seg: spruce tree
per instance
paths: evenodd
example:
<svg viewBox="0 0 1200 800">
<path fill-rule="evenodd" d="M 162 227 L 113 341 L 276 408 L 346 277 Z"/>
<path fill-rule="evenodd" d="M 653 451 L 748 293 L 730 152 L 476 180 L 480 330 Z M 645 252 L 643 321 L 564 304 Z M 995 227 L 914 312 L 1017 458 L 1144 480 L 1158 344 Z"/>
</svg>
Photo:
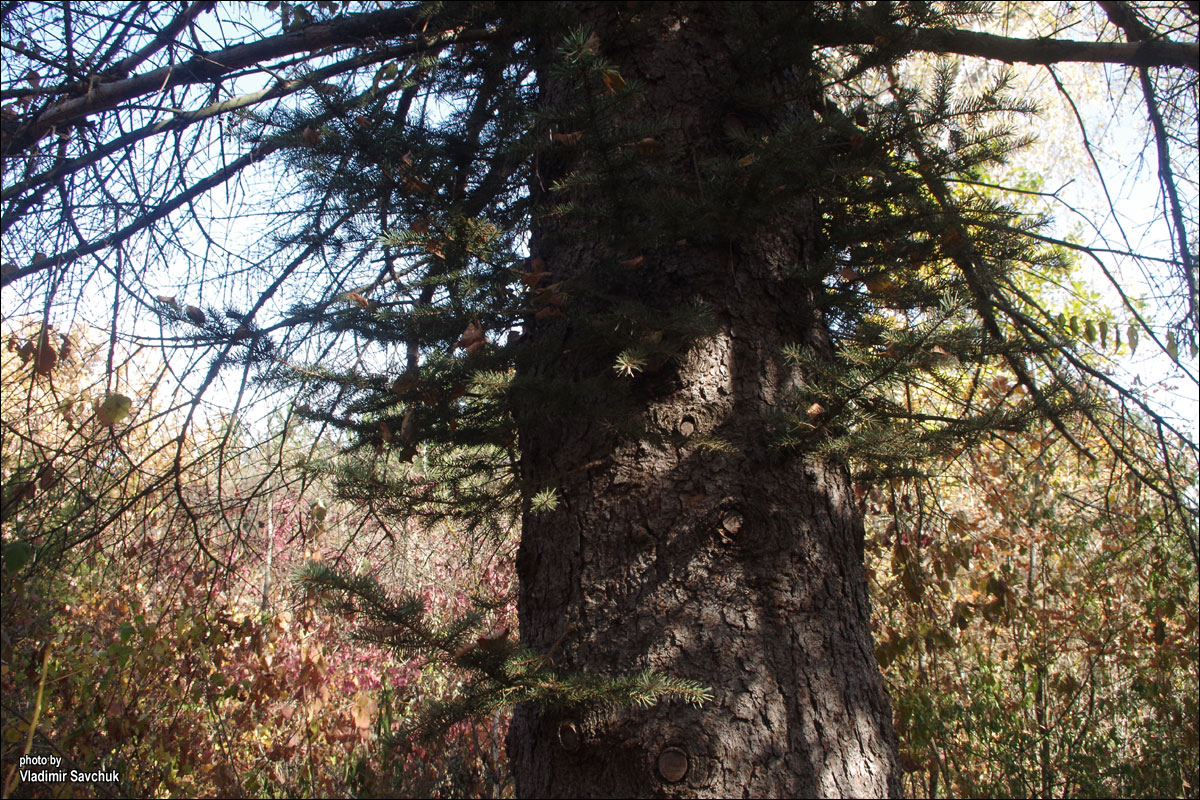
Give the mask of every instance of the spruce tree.
<svg viewBox="0 0 1200 800">
<path fill-rule="evenodd" d="M 160 318 L 217 350 L 203 385 L 234 363 L 295 394 L 294 413 L 338 433 L 346 453 L 332 469 L 342 496 L 426 524 L 449 519 L 475 537 L 498 537 L 518 525 L 519 633 L 483 628 L 479 614 L 436 626 L 416 597 L 390 597 L 368 578 L 311 566 L 299 582 L 369 620 L 357 632 L 368 639 L 439 656 L 472 674 L 458 702 L 425 720 L 432 731 L 463 715 L 518 704 L 507 743 L 521 796 L 896 796 L 902 767 L 872 640 L 854 483 L 921 471 L 925 457 L 1048 417 L 1070 441 L 1072 425 L 1093 423 L 1105 379 L 1076 356 L 1066 327 L 1013 281 L 1016 270 L 1061 270 L 1066 259 L 1035 219 L 971 186 L 1021 143 L 1007 121 L 1035 110 L 999 78 L 963 91 L 948 60 L 931 86 L 908 86 L 898 66 L 913 51 L 951 52 L 1041 63 L 1078 58 L 1193 70 L 1196 47 L 1146 33 L 1143 17 L 1114 15 L 1130 43 L 1031 42 L 970 32 L 986 9 L 967 3 L 575 3 L 406 3 L 378 10 L 276 3 L 284 33 L 138 75 L 135 55 L 82 70 L 84 85 L 30 101 L 5 129 L 5 227 L 21 222 L 28 237 L 63 224 L 37 206 L 58 181 L 202 118 L 234 115 L 241 156 L 118 228 L 117 243 L 153 226 L 209 188 L 268 155 L 280 159 L 303 201 L 272 245 L 285 254 L 250 305 L 191 306 L 160 296 Z M 304 66 L 265 90 L 94 141 L 83 123 L 149 90 L 211 84 L 264 60 L 291 56 Z M 976 412 L 969 395 L 942 415 L 915 414 L 892 390 L 908 379 L 949 387 L 999 368 L 1023 388 L 1020 401 Z M 3 285 L 53 274 L 115 242 L 108 234 L 4 267 Z M 1195 341 L 1194 222 L 1177 213 L 1178 262 L 1190 308 L 1174 322 L 1170 343 Z M 1195 496 L 1146 472 L 1148 483 L 1185 525 L 1195 521 Z M 72 129 L 83 143 L 68 160 L 42 138 Z M 1156 418 L 1166 447 L 1195 449 L 1195 442 Z M 165 39 L 187 28 L 204 8 L 188 8 Z M 295 96 L 301 101 L 265 109 L 262 99 Z M 29 24 L 10 3 L 5 25 Z M 311 284 L 281 290 L 307 269 Z"/>
</svg>

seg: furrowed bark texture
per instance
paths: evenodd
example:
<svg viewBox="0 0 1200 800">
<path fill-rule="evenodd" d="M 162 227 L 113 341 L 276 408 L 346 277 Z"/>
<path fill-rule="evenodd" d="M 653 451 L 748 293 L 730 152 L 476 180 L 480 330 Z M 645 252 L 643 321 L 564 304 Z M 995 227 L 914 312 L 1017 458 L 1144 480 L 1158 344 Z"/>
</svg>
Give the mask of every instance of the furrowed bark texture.
<svg viewBox="0 0 1200 800">
<path fill-rule="evenodd" d="M 647 250 L 640 270 L 624 268 L 621 237 L 569 216 L 540 219 L 530 248 L 567 287 L 603 285 L 604 291 L 570 297 L 567 319 L 539 320 L 525 334 L 535 355 L 521 371 L 522 380 L 567 386 L 591 380 L 631 381 L 647 436 L 624 436 L 604 420 L 606 396 L 583 397 L 570 411 L 531 401 L 518 415 L 524 479 L 533 487 L 557 487 L 561 500 L 556 510 L 525 514 L 518 564 L 522 643 L 552 656 L 558 669 L 616 676 L 648 668 L 698 681 L 712 688 L 716 699 L 699 709 L 665 701 L 652 708 L 564 711 L 521 707 L 510 730 L 509 750 L 520 796 L 743 796 L 806 797 L 898 795 L 900 774 L 890 708 L 873 650 L 860 546 L 862 532 L 844 465 L 770 446 L 772 414 L 801 377 L 782 357 L 783 346 L 797 343 L 828 354 L 829 337 L 802 281 L 788 277 L 817 247 L 815 208 L 802 200 L 740 235 L 717 242 L 702 229 Z M 705 191 L 698 166 L 708 157 L 739 152 L 726 133 L 736 93 L 769 84 L 792 100 L 770 111 L 774 116 L 812 114 L 802 88 L 811 80 L 805 67 L 772 67 L 727 25 L 733 13 L 756 15 L 765 32 L 785 13 L 794 29 L 798 5 L 670 5 L 634 18 L 622 4 L 570 4 L 597 35 L 601 50 L 643 94 L 634 113 L 663 123 L 658 171 L 639 185 L 646 192 Z M 698 300 L 712 309 L 712 333 L 695 341 L 685 355 L 628 379 L 615 375 L 612 354 L 589 344 L 585 323 L 624 298 L 642 303 L 663 314 Z M 601 163 L 583 148 L 577 156 L 546 157 L 540 168 L 544 184 L 574 167 Z M 550 78 L 545 95 L 550 105 L 579 95 Z M 714 436 L 734 446 L 726 451 L 701 445 Z"/>
</svg>

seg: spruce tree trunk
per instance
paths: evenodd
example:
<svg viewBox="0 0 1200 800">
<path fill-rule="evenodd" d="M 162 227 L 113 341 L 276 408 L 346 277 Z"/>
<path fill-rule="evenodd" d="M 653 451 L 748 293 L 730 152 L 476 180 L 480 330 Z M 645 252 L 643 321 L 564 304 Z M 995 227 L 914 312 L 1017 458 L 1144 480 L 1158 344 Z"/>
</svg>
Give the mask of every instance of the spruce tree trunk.
<svg viewBox="0 0 1200 800">
<path fill-rule="evenodd" d="M 557 668 L 614 676 L 649 669 L 700 681 L 716 698 L 698 710 L 679 703 L 576 712 L 519 707 L 507 742 L 520 797 L 744 796 L 803 797 L 899 795 L 900 775 L 892 716 L 873 649 L 861 548 L 862 529 L 844 464 L 775 446 L 777 413 L 801 377 L 781 352 L 794 343 L 828 356 L 828 329 L 813 305 L 812 277 L 796 278 L 820 247 L 815 205 L 805 199 L 746 213 L 747 225 L 726 236 L 702 203 L 737 213 L 738 198 L 712 197 L 701 168 L 708 158 L 746 153 L 729 135 L 730 126 L 766 130 L 798 115 L 812 115 L 812 79 L 808 68 L 775 63 L 763 53 L 804 27 L 802 4 L 572 4 L 568 7 L 597 35 L 597 47 L 642 94 L 622 122 L 663 122 L 646 174 L 582 196 L 596 210 L 621 217 L 620 193 L 633 189 L 649 201 L 612 226 L 577 215 L 536 217 L 531 250 L 569 293 L 562 317 L 532 321 L 524 337 L 533 355 L 518 370 L 528 399 L 518 414 L 523 477 L 531 489 L 556 488 L 560 501 L 555 511 L 525 512 L 518 563 L 521 642 L 552 657 Z M 653 319 L 700 301 L 711 313 L 711 329 L 680 356 L 627 377 L 614 371 L 614 349 L 597 343 L 595 322 L 624 301 L 648 305 Z M 542 157 L 534 191 L 541 209 L 560 198 L 539 193 L 573 168 L 603 169 L 605 159 L 585 146 L 600 130 L 585 128 L 578 147 Z M 659 245 L 629 248 L 620 230 L 655 230 L 654 203 L 696 202 L 695 226 L 666 230 Z M 587 103 L 570 81 L 540 74 L 548 105 Z M 608 406 L 631 397 L 639 434 Z M 781 100 L 756 110 L 744 95 L 764 88 Z M 560 47 L 564 29 L 545 33 L 547 52 Z M 545 399 L 574 388 L 574 402 Z M 641 254 L 640 269 L 619 264 Z"/>
</svg>

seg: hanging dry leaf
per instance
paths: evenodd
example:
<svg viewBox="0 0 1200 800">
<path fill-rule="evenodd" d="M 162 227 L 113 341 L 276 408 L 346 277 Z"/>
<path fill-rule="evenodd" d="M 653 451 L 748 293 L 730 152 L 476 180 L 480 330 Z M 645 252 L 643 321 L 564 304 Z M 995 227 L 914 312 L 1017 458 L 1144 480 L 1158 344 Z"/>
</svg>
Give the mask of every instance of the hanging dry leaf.
<svg viewBox="0 0 1200 800">
<path fill-rule="evenodd" d="M 629 259 L 621 260 L 619 263 L 625 268 L 633 270 L 639 269 L 643 266 L 645 259 L 644 255 L 639 255 Z"/>
<path fill-rule="evenodd" d="M 405 414 L 402 421 L 400 431 L 400 441 L 406 448 L 411 446 L 415 443 L 417 436 L 417 430 L 413 410 L 410 408 Z"/>
<path fill-rule="evenodd" d="M 550 133 L 550 142 L 563 145 L 574 145 L 579 142 L 583 134 L 582 129 L 567 133 Z"/>
<path fill-rule="evenodd" d="M 506 641 L 509 634 L 509 627 L 499 627 L 481 636 L 476 640 L 480 648 L 490 652 L 494 652 L 502 649 Z"/>
<path fill-rule="evenodd" d="M 551 275 L 546 269 L 546 262 L 542 259 L 537 257 L 528 259 L 529 272 L 519 272 L 520 279 L 522 283 L 528 289 L 534 289 L 542 279 Z"/>
<path fill-rule="evenodd" d="M 626 87 L 626 82 L 615 68 L 609 68 L 603 71 L 602 78 L 606 88 L 607 93 L 612 94 L 622 90 Z"/>
<path fill-rule="evenodd" d="M 40 472 L 38 479 L 38 488 L 42 491 L 47 491 L 53 488 L 58 482 L 59 478 L 59 474 L 53 466 L 46 464 Z"/>
<path fill-rule="evenodd" d="M 486 342 L 483 329 L 477 321 L 473 320 L 467 327 L 459 340 L 455 346 L 466 350 L 469 355 L 477 350 Z"/>
<path fill-rule="evenodd" d="M 939 366 L 950 366 L 959 362 L 957 356 L 940 345 L 934 345 L 931 350 L 935 357 L 933 362 Z"/>
<path fill-rule="evenodd" d="M 426 181 L 414 176 L 405 176 L 401 182 L 402 187 L 415 193 L 427 194 L 431 192 L 431 186 Z"/>
<path fill-rule="evenodd" d="M 369 300 L 359 293 L 354 291 L 344 293 L 343 298 L 352 304 L 357 306 L 362 309 L 368 311 L 372 311 L 377 307 L 375 303 Z"/>
<path fill-rule="evenodd" d="M 566 316 L 557 306 L 546 306 L 535 313 L 535 319 L 541 320 L 542 319 L 557 317 L 564 317 Z"/>
<path fill-rule="evenodd" d="M 859 274 L 851 267 L 842 267 L 838 272 L 839 277 L 848 282 L 860 280 Z"/>
<path fill-rule="evenodd" d="M 818 417 L 826 411 L 825 407 L 818 402 L 815 402 L 810 405 L 806 411 L 806 414 L 810 419 Z"/>
<path fill-rule="evenodd" d="M 626 147 L 637 155 L 650 156 L 659 153 L 662 149 L 662 145 L 660 141 L 652 137 L 646 137 Z"/>
<path fill-rule="evenodd" d="M 58 355 L 52 346 L 47 342 L 44 346 L 38 349 L 37 357 L 34 368 L 35 372 L 40 375 L 49 376 L 58 359 Z"/>
<path fill-rule="evenodd" d="M 58 354 L 50 342 L 50 332 L 52 328 L 48 327 L 43 329 L 39 336 L 34 365 L 35 373 L 45 376 L 50 374 L 58 359 Z"/>
<path fill-rule="evenodd" d="M 11 502 L 15 504 L 32 499 L 36 496 L 37 488 L 35 481 L 24 481 L 13 485 L 11 497 Z"/>
<path fill-rule="evenodd" d="M 393 381 L 390 387 L 391 391 L 396 394 L 404 394 L 413 389 L 419 384 L 420 381 L 418 369 L 408 370 Z"/>
<path fill-rule="evenodd" d="M 386 422 L 387 421 L 380 421 L 379 426 L 382 439 L 384 443 L 390 443 L 393 437 L 390 429 Z"/>
</svg>

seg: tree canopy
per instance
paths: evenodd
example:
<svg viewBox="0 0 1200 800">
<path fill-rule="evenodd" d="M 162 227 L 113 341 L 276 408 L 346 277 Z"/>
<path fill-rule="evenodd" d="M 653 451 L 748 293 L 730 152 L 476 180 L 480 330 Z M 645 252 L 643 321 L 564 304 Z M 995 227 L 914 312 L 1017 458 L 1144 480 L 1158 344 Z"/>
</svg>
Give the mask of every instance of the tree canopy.
<svg viewBox="0 0 1200 800">
<path fill-rule="evenodd" d="M 176 368 L 191 379 L 195 405 L 217 380 L 219 369 L 255 352 L 277 366 L 313 344 L 338 298 L 362 297 L 391 281 L 409 285 L 408 299 L 389 304 L 389 312 L 434 298 L 429 264 L 448 229 L 420 230 L 448 211 L 497 229 L 491 279 L 513 286 L 522 226 L 529 213 L 522 172 L 538 149 L 565 142 L 566 132 L 537 143 L 530 119 L 535 67 L 524 36 L 534 27 L 521 11 L 480 5 L 365 7 L 330 3 L 144 5 L 6 3 L 5 8 L 3 284 L 9 310 L 19 304 L 65 330 L 84 296 L 104 295 L 109 321 L 92 312 L 89 323 L 171 349 L 205 352 L 208 369 Z M 830 54 L 828 124 L 864 123 L 860 136 L 883 138 L 880 90 L 894 92 L 886 111 L 953 139 L 950 149 L 902 155 L 908 174 L 873 179 L 927 184 L 936 205 L 973 194 L 983 203 L 999 202 L 962 180 L 920 166 L 953 153 L 968 162 L 993 154 L 983 133 L 936 121 L 937 108 L 913 106 L 899 75 L 874 80 L 884 65 L 915 53 L 950 53 L 1045 65 L 1082 61 L 1124 65 L 1151 124 L 1145 157 L 1155 163 L 1171 251 L 1136 252 L 1128 242 L 1052 241 L 1015 216 L 988 224 L 1022 227 L 1029 239 L 1093 261 L 1120 295 L 1111 318 L 1091 321 L 1040 306 L 1015 286 L 969 285 L 983 323 L 1043 361 L 1076 392 L 1093 383 L 1119 395 L 1160 429 L 1172 448 L 1195 439 L 1084 354 L 1096 338 L 1161 349 L 1194 382 L 1196 373 L 1179 359 L 1194 345 L 1196 324 L 1194 160 L 1195 42 L 1188 40 L 1192 9 L 1103 2 L 1097 12 L 1033 20 L 1034 36 L 1003 36 L 970 28 L 991 19 L 980 8 L 932 5 L 917 14 L 907 6 L 835 4 L 823 9 L 817 52 Z M 964 119 L 1002 110 L 998 85 L 974 101 L 955 96 L 952 75 L 942 72 L 934 100 Z M 1159 297 L 1147 308 L 1118 266 L 1127 257 L 1140 264 Z M 1173 504 L 1194 508 L 1171 482 L 1153 478 L 1150 464 L 1138 470 Z M 470 313 L 439 331 L 442 348 L 456 343 L 470 321 Z M 1068 31 L 1095 29 L 1094 37 L 1074 39 L 1035 27 L 1057 25 Z M 402 281 L 398 262 L 426 270 L 420 281 Z M 486 327 L 488 333 L 519 325 L 511 315 Z M 194 322 L 193 326 L 168 325 L 157 339 L 144 324 Z M 1008 356 L 1009 365 L 1027 384 L 1027 366 Z M 421 347 L 410 347 L 404 364 L 411 368 Z M 862 246 L 846 262 L 862 265 Z M 344 349 L 333 337 L 318 347 Z M 249 232 L 264 223 L 270 238 Z M 1010 110 L 1032 111 L 1025 99 Z M 394 324 L 387 338 L 403 341 Z M 1113 424 L 1095 421 L 1111 437 Z"/>
</svg>

